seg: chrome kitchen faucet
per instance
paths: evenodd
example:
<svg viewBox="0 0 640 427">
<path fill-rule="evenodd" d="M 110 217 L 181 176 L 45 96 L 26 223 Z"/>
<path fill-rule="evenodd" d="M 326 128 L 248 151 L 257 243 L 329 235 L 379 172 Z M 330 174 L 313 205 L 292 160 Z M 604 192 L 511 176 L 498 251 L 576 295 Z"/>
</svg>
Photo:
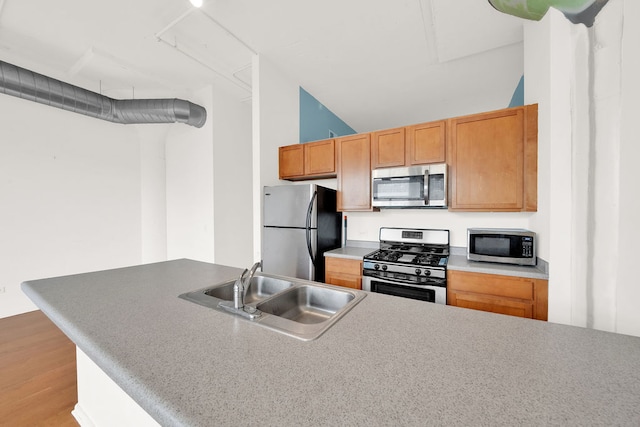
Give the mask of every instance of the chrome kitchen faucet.
<svg viewBox="0 0 640 427">
<path fill-rule="evenodd" d="M 254 307 L 250 306 L 245 306 L 244 301 L 248 290 L 251 285 L 252 278 L 253 278 L 257 269 L 262 266 L 261 261 L 253 264 L 253 266 L 249 269 L 245 269 L 238 279 L 235 282 L 233 288 L 233 302 L 229 301 L 221 301 L 218 305 L 228 311 L 253 319 L 260 317 L 262 313 Z"/>
</svg>

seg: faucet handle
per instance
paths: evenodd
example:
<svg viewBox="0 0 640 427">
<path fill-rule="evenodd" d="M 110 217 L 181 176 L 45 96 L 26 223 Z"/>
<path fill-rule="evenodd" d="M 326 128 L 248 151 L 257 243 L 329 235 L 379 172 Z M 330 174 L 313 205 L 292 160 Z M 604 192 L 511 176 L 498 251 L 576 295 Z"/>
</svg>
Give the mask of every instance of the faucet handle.
<svg viewBox="0 0 640 427">
<path fill-rule="evenodd" d="M 233 300 L 235 309 L 243 308 L 244 304 L 244 299 L 246 291 L 246 287 L 244 285 L 244 278 L 248 271 L 246 268 L 241 275 L 234 284 L 233 289 Z"/>
</svg>

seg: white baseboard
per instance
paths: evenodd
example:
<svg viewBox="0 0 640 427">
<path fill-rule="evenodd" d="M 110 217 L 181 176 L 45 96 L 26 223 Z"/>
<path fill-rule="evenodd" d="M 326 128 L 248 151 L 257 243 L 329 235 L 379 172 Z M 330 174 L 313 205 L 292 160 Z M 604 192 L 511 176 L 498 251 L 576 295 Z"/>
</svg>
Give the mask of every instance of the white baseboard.
<svg viewBox="0 0 640 427">
<path fill-rule="evenodd" d="M 91 419 L 86 413 L 83 409 L 79 402 L 77 403 L 71 413 L 74 417 L 80 426 L 81 427 L 95 427 L 95 425 Z"/>
</svg>

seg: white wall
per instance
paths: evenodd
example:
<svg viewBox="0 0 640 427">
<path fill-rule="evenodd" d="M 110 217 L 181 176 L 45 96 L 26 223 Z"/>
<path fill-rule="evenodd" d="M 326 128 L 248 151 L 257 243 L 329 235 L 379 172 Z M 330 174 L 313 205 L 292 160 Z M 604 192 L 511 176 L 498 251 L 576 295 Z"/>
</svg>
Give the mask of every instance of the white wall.
<svg viewBox="0 0 640 427">
<path fill-rule="evenodd" d="M 168 133 L 166 141 L 166 191 L 167 213 L 167 259 L 188 258 L 203 261 L 213 262 L 215 258 L 214 243 L 214 214 L 213 137 L 213 121 L 209 115 L 206 122 L 202 128 L 183 126 L 172 126 Z M 210 113 L 213 95 L 211 86 L 193 94 L 192 101 L 204 107 Z"/>
<path fill-rule="evenodd" d="M 172 125 L 136 125 L 138 138 L 140 143 L 141 159 L 140 169 L 141 181 L 140 185 L 141 190 L 142 262 L 147 263 L 163 261 L 167 259 L 167 228 L 166 205 L 166 137 Z"/>
<path fill-rule="evenodd" d="M 640 215 L 640 200 L 638 187 L 639 177 L 640 144 L 638 142 L 638 119 L 640 115 L 640 79 L 640 28 L 640 2 L 632 0 L 625 0 L 623 4 L 623 20 L 624 36 L 622 40 L 621 71 L 621 99 L 619 165 L 619 190 L 620 194 L 618 212 L 620 229 L 617 256 L 617 290 L 615 298 L 617 306 L 617 314 L 615 330 L 620 333 L 640 336 L 640 311 L 637 306 L 640 299 L 640 287 L 638 283 L 637 254 L 640 235 L 637 226 Z"/>
<path fill-rule="evenodd" d="M 572 237 L 575 233 L 572 214 L 572 170 L 570 166 L 572 162 L 570 99 L 574 82 L 569 71 L 572 67 L 573 47 L 570 34 L 571 25 L 561 13 L 551 9 L 541 22 L 530 22 L 525 25 L 525 103 L 537 102 L 539 106 L 538 142 L 539 146 L 539 214 L 534 221 L 537 232 L 547 236 L 547 249 L 550 274 L 549 320 L 561 323 L 571 323 L 571 282 L 576 273 L 572 271 Z"/>
<path fill-rule="evenodd" d="M 253 195 L 254 217 L 253 225 L 254 257 L 256 261 L 261 259 L 261 232 L 262 188 L 267 185 L 288 184 L 278 179 L 278 147 L 299 142 L 299 84 L 288 77 L 280 70 L 275 67 L 266 57 L 255 55 L 252 62 L 253 78 L 253 96 L 252 100 L 253 118 L 253 170 L 255 175 L 253 183 Z"/>
<path fill-rule="evenodd" d="M 166 139 L 166 169 L 167 259 L 187 258 L 242 267 L 252 264 L 252 231 L 251 226 L 253 217 L 251 185 L 253 172 L 251 165 L 251 106 L 236 94 L 232 94 L 222 87 L 211 86 L 187 95 L 188 99 L 207 108 L 207 123 L 200 129 L 182 125 L 171 126 Z"/>
<path fill-rule="evenodd" d="M 0 96 L 0 113 L 3 117 L 2 136 L 0 140 L 0 263 L 0 318 L 37 308 L 21 293 L 21 281 L 187 257 L 194 259 L 243 266 L 252 263 L 251 148 L 251 110 L 248 104 L 222 88 L 208 87 L 193 93 L 175 94 L 205 107 L 208 113 L 207 123 L 199 129 L 181 124 L 119 125 L 64 111 L 5 95 Z M 143 97 L 163 97 L 167 94 L 138 94 Z"/>
<path fill-rule="evenodd" d="M 5 95 L 0 95 L 0 114 L 2 122 L 0 146 L 0 291 L 0 318 L 36 309 L 20 289 L 20 282 L 27 280 L 138 264 L 141 260 L 140 146 L 133 128 L 102 121 Z"/>
<path fill-rule="evenodd" d="M 346 212 L 348 219 L 348 240 L 354 240 L 379 241 L 379 227 L 400 227 L 450 229 L 450 242 L 451 246 L 467 247 L 466 236 L 468 227 L 496 227 L 519 228 L 529 228 L 529 223 L 534 214 L 528 213 L 456 213 L 445 210 L 433 209 L 418 210 L 414 209 L 406 210 L 383 210 L 371 213 L 359 212 Z"/>
<path fill-rule="evenodd" d="M 634 225 L 638 218 L 637 189 L 630 183 L 638 181 L 638 171 L 634 163 L 638 156 L 637 140 L 632 123 L 636 120 L 638 92 L 637 73 L 638 24 L 640 20 L 637 4 L 623 0 L 611 0 L 600 13 L 591 29 L 571 24 L 553 8 L 541 22 L 528 24 L 525 30 L 525 101 L 540 103 L 539 129 L 540 163 L 545 173 L 540 176 L 543 212 L 548 211 L 549 258 L 550 266 L 549 314 L 550 321 L 636 335 L 640 335 L 640 318 L 634 303 L 639 294 L 632 271 L 634 242 L 639 234 Z"/>
<path fill-rule="evenodd" d="M 252 158 L 251 105 L 250 101 L 242 101 L 219 89 L 213 97 L 210 115 L 213 125 L 213 150 L 215 257 L 216 263 L 246 268 L 253 263 L 253 232 L 252 228 L 253 212 L 252 180 L 253 176 Z"/>
</svg>

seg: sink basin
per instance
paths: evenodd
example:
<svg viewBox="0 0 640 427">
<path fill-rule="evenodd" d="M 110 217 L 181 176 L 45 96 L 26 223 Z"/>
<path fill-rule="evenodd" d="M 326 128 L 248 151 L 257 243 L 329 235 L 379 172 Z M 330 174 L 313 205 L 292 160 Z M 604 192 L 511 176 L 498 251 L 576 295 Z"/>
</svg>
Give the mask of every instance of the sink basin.
<svg viewBox="0 0 640 427">
<path fill-rule="evenodd" d="M 290 281 L 259 275 L 255 275 L 252 279 L 248 290 L 245 296 L 245 304 L 252 304 L 260 301 L 283 290 L 291 287 L 294 284 Z M 233 287 L 236 280 L 232 280 L 204 291 L 204 294 L 213 297 L 223 300 L 229 301 L 233 301 Z"/>
<path fill-rule="evenodd" d="M 289 280 L 282 278 L 256 274 L 251 280 L 251 284 L 245 298 L 245 304 L 249 305 L 254 304 L 267 298 L 285 289 L 292 287 L 293 283 Z M 233 279 L 202 289 L 182 294 L 179 297 L 204 306 L 212 308 L 216 308 L 220 301 L 233 301 L 233 289 L 236 279 Z"/>
<path fill-rule="evenodd" d="M 253 277 L 245 298 L 245 312 L 252 314 L 247 318 L 245 313 L 233 308 L 229 310 L 229 301 L 233 301 L 233 287 L 236 279 L 227 281 L 205 288 L 179 295 L 181 298 L 218 311 L 233 315 L 261 326 L 305 341 L 313 340 L 320 336 L 366 296 L 366 292 L 358 290 L 337 287 L 299 279 L 293 279 L 262 273 L 258 273 Z"/>
<path fill-rule="evenodd" d="M 323 322 L 331 318 L 341 309 L 354 299 L 355 295 L 349 292 L 327 288 L 307 285 L 292 288 L 280 294 L 276 297 L 270 299 L 257 305 L 258 310 L 300 323 L 307 324 L 314 324 Z"/>
</svg>

